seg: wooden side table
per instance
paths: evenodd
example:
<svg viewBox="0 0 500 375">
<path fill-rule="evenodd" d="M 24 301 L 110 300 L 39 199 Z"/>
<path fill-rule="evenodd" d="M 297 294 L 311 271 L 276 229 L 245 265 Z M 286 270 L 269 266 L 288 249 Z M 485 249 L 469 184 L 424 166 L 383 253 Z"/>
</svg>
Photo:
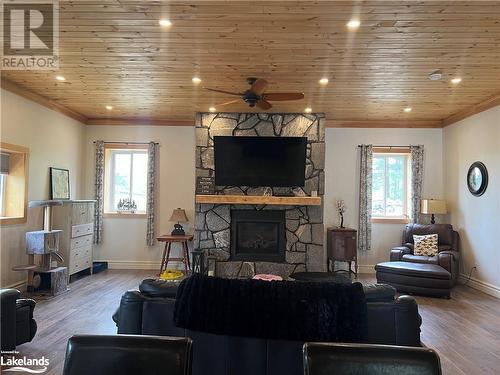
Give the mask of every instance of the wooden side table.
<svg viewBox="0 0 500 375">
<path fill-rule="evenodd" d="M 193 241 L 193 235 L 189 234 L 185 235 L 162 235 L 157 237 L 157 241 L 165 243 L 159 274 L 160 276 L 167 268 L 169 261 L 178 262 L 183 262 L 186 273 L 191 269 L 189 257 L 188 241 Z M 182 257 L 170 257 L 172 243 L 180 243 L 182 248 Z"/>
<path fill-rule="evenodd" d="M 337 261 L 347 262 L 349 265 L 349 275 L 351 272 L 357 275 L 358 270 L 357 253 L 357 232 L 355 229 L 347 228 L 331 227 L 327 229 L 327 252 L 328 262 L 332 263 L 331 271 L 335 273 L 334 262 Z M 355 269 L 353 272 L 350 265 L 354 262 Z M 327 269 L 330 269 L 329 264 L 328 265 Z"/>
</svg>

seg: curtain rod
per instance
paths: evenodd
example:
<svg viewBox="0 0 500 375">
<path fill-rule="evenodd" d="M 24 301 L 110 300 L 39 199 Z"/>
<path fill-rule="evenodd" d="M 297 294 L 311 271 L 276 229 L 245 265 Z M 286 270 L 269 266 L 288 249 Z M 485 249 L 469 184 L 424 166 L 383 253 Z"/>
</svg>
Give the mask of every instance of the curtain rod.
<svg viewBox="0 0 500 375">
<path fill-rule="evenodd" d="M 410 145 L 372 145 L 373 147 L 377 148 L 410 148 Z M 364 146 L 360 144 L 356 146 L 359 147 Z"/>
<path fill-rule="evenodd" d="M 119 144 L 134 145 L 132 144 L 146 145 L 150 143 L 151 142 L 122 142 L 115 141 L 111 142 L 104 142 L 104 144 Z M 158 142 L 154 142 L 154 144 L 159 145 L 159 143 Z M 97 141 L 93 141 L 94 145 L 96 142 Z"/>
</svg>

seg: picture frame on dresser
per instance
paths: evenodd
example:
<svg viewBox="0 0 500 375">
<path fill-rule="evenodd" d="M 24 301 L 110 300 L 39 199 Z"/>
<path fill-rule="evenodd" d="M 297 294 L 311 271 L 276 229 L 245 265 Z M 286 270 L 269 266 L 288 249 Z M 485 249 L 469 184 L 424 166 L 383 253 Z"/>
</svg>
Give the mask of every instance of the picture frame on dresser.
<svg viewBox="0 0 500 375">
<path fill-rule="evenodd" d="M 49 167 L 49 184 L 50 200 L 69 200 L 70 198 L 69 171 L 68 169 L 57 168 L 53 167 Z"/>
</svg>

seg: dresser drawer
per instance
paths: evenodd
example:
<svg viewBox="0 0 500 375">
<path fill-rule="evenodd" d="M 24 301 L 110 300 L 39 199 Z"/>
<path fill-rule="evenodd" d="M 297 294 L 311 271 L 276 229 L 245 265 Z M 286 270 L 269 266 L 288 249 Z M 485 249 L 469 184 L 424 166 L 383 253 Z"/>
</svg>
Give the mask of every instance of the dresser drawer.
<svg viewBox="0 0 500 375">
<path fill-rule="evenodd" d="M 70 275 L 86 269 L 91 267 L 91 263 L 90 259 L 85 259 L 87 260 L 75 260 L 74 262 L 70 262 L 69 269 L 69 271 Z"/>
<path fill-rule="evenodd" d="M 71 257 L 71 261 L 78 261 L 82 260 L 91 259 L 92 251 L 92 246 L 86 246 L 88 247 L 84 247 L 73 249 L 70 256 Z"/>
<path fill-rule="evenodd" d="M 93 222 L 93 204 L 85 203 L 74 203 L 72 209 L 72 224 L 75 225 L 85 224 Z"/>
<path fill-rule="evenodd" d="M 93 223 L 88 223 L 90 224 L 84 224 L 76 225 L 72 226 L 71 231 L 71 237 L 74 238 L 89 235 L 89 234 L 93 234 Z"/>
<path fill-rule="evenodd" d="M 93 235 L 85 235 L 87 236 L 75 237 L 77 238 L 72 238 L 71 241 L 70 250 L 84 247 L 91 246 L 93 242 Z"/>
</svg>

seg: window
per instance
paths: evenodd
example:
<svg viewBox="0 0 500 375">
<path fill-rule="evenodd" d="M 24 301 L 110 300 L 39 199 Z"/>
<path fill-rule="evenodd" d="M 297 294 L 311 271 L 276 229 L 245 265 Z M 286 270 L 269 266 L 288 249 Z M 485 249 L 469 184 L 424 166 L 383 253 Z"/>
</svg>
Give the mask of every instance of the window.
<svg viewBox="0 0 500 375">
<path fill-rule="evenodd" d="M 146 210 L 147 194 L 147 176 L 148 154 L 147 148 L 143 146 L 136 148 L 122 148 L 113 145 L 113 148 L 107 148 L 105 155 L 105 198 L 104 207 L 105 213 L 136 214 L 145 214 Z M 133 207 L 127 208 L 119 205 L 127 201 L 133 203 Z"/>
<path fill-rule="evenodd" d="M 410 180 L 411 173 L 409 173 L 410 168 L 410 157 L 409 153 L 402 150 L 392 152 L 384 149 L 384 152 L 378 152 L 375 148 L 373 156 L 372 185 L 372 218 L 374 222 L 381 221 L 407 222 L 410 215 L 410 191 L 411 187 Z"/>
<path fill-rule="evenodd" d="M 27 202 L 28 163 L 29 155 L 29 150 L 21 146 L 4 143 L 2 142 L 0 148 L 1 165 L 0 176 L 0 220 L 2 225 L 11 224 L 17 224 L 26 222 Z"/>
</svg>

